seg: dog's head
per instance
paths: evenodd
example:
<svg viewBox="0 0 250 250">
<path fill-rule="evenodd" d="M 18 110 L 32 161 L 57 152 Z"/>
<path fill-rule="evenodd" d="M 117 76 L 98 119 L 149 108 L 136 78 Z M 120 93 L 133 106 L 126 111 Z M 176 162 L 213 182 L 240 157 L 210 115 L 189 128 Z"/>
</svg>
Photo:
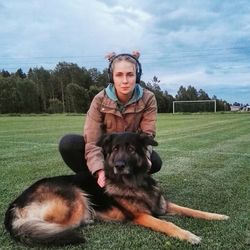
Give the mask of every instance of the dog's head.
<svg viewBox="0 0 250 250">
<path fill-rule="evenodd" d="M 146 150 L 148 145 L 157 146 L 158 144 L 153 138 L 145 134 L 142 134 L 126 132 L 127 133 L 120 133 L 106 134 L 102 136 L 99 140 L 97 144 L 98 146 L 102 147 L 105 160 L 105 171 L 106 175 L 110 178 L 116 178 L 120 176 L 131 176 L 147 172 L 149 167 L 148 165 L 148 161 L 146 157 Z"/>
</svg>

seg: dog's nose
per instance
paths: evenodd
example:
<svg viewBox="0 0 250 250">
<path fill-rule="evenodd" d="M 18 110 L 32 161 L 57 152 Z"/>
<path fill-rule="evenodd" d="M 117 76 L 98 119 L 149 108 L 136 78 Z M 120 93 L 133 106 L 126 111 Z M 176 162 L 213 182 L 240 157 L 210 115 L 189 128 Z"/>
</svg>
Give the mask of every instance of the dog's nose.
<svg viewBox="0 0 250 250">
<path fill-rule="evenodd" d="M 115 163 L 115 167 L 120 170 L 124 169 L 125 165 L 125 162 L 123 161 L 116 161 Z"/>
</svg>

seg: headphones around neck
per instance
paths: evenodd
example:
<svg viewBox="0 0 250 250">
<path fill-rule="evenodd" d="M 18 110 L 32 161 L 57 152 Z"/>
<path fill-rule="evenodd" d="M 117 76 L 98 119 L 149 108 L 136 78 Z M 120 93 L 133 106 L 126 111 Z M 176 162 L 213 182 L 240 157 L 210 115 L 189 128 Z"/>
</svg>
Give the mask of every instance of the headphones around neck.
<svg viewBox="0 0 250 250">
<path fill-rule="evenodd" d="M 132 55 L 131 54 L 123 53 L 124 54 L 119 54 L 113 57 L 109 64 L 108 70 L 108 74 L 110 83 L 114 84 L 113 78 L 112 65 L 115 59 L 122 56 L 127 56 L 133 58 L 136 62 L 136 83 L 140 83 L 140 79 L 142 74 L 142 70 L 141 65 L 138 59 Z"/>
</svg>

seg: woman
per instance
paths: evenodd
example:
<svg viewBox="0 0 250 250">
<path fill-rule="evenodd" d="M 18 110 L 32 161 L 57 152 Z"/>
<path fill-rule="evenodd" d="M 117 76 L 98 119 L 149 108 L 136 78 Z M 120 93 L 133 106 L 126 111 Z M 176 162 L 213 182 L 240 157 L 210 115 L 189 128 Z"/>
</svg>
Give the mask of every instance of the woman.
<svg viewBox="0 0 250 250">
<path fill-rule="evenodd" d="M 101 147 L 96 146 L 97 139 L 104 133 L 121 132 L 129 131 L 132 132 L 142 132 L 154 137 L 156 129 L 157 104 L 154 94 L 148 90 L 143 88 L 139 84 L 142 71 L 141 66 L 138 60 L 139 56 L 139 52 L 134 52 L 131 54 L 120 54 L 116 55 L 113 53 L 107 56 L 110 63 L 108 71 L 109 73 L 110 83 L 107 88 L 98 93 L 93 99 L 91 105 L 87 114 L 84 129 L 84 136 L 76 135 L 67 135 L 62 138 L 59 145 L 59 150 L 66 164 L 76 173 L 89 171 L 95 176 L 100 187 L 105 187 L 104 162 L 104 158 Z M 149 147 L 147 154 L 151 167 L 148 173 L 154 173 L 160 170 L 162 162 L 158 154 Z"/>
</svg>

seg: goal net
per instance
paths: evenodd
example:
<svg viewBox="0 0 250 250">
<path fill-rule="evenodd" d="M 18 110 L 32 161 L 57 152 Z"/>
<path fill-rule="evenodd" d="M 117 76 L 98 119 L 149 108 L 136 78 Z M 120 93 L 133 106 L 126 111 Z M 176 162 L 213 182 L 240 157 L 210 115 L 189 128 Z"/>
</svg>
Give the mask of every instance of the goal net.
<svg viewBox="0 0 250 250">
<path fill-rule="evenodd" d="M 216 100 L 194 100 L 192 101 L 173 101 L 173 113 L 182 112 L 188 112 L 192 113 L 197 112 L 216 112 Z"/>
</svg>

